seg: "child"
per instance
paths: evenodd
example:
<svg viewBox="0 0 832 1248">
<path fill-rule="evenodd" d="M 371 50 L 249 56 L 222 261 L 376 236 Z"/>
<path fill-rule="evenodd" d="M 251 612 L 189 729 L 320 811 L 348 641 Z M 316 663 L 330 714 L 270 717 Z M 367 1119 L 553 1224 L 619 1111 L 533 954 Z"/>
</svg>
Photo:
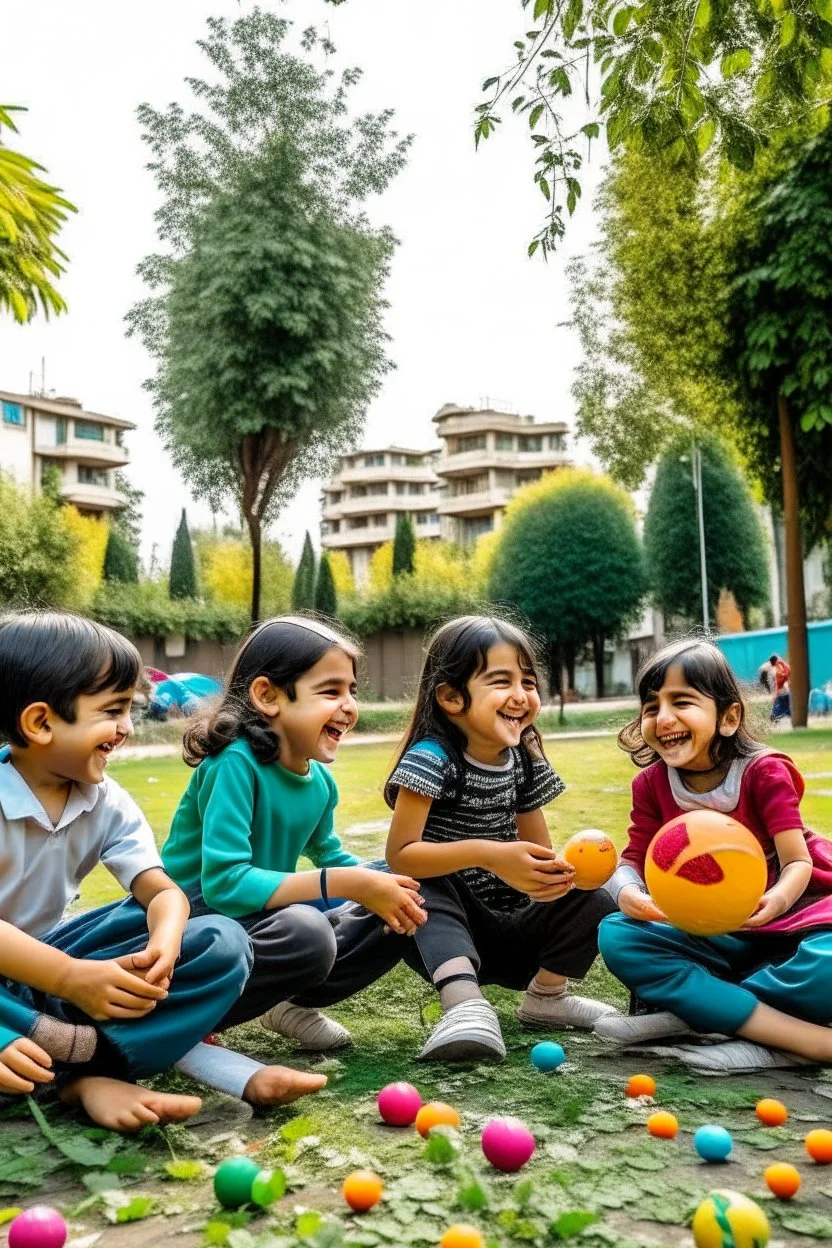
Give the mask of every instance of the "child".
<svg viewBox="0 0 832 1248">
<path fill-rule="evenodd" d="M 230 921 L 212 917 L 189 920 L 187 900 L 162 869 L 151 830 L 133 800 L 104 773 L 111 753 L 131 733 L 130 708 L 142 665 L 136 649 L 117 633 L 74 615 L 54 613 L 11 614 L 0 620 L 0 735 L 9 743 L 0 753 L 0 1093 L 20 1095 L 53 1083 L 64 1101 L 82 1106 L 95 1123 L 112 1129 L 135 1130 L 147 1123 L 187 1119 L 201 1108 L 197 1097 L 166 1095 L 136 1086 L 132 1080 L 161 1072 L 198 1042 L 241 993 L 251 962 L 245 935 Z M 60 922 L 80 883 L 101 861 L 133 897 Z"/>
<path fill-rule="evenodd" d="M 655 1014 L 598 1021 L 597 1034 L 630 1042 L 695 1031 L 738 1035 L 749 1041 L 678 1051 L 688 1063 L 712 1070 L 737 1071 L 796 1064 L 802 1058 L 823 1062 L 832 1060 L 832 930 L 832 844 L 804 829 L 799 807 L 805 784 L 789 756 L 764 748 L 749 732 L 741 690 L 722 653 L 708 641 L 685 641 L 666 647 L 646 662 L 637 679 L 641 714 L 619 734 L 619 744 L 643 770 L 634 780 L 630 840 L 609 887 L 622 913 L 606 918 L 600 929 L 600 949 L 608 966 Z M 729 812 L 758 838 L 769 860 L 769 883 L 758 908 L 741 931 L 720 937 L 698 938 L 672 928 L 647 895 L 643 882 L 646 851 L 653 836 L 667 820 L 694 808 Z M 790 1057 L 761 1046 L 787 1050 Z"/>
<path fill-rule="evenodd" d="M 534 723 L 541 706 L 535 657 L 530 639 L 514 625 L 492 617 L 467 616 L 443 625 L 429 642 L 411 723 L 384 795 L 394 811 L 386 854 L 391 869 L 412 872 L 424 881 L 430 921 L 414 938 L 424 965 L 439 994 L 443 1015 L 419 1056 L 423 1059 L 505 1058 L 505 1050 L 496 1013 L 480 993 L 479 982 L 528 989 L 517 1015 L 523 1022 L 552 1027 L 588 1027 L 613 1008 L 568 994 L 568 978 L 585 976 L 596 955 L 598 921 L 613 908 L 607 893 L 572 890 L 573 869 L 553 851 L 542 808 L 565 788 L 547 761 Z"/>
<path fill-rule="evenodd" d="M 266 1028 L 297 1040 L 305 1048 L 323 1052 L 350 1042 L 347 1030 L 310 1006 L 337 1002 L 375 981 L 401 959 L 404 944 L 395 936 L 410 934 L 426 920 L 415 880 L 362 866 L 358 858 L 344 850 L 332 828 L 338 790 L 326 767 L 335 760 L 340 742 L 356 721 L 356 649 L 345 638 L 312 618 L 286 617 L 269 620 L 254 630 L 237 653 L 220 702 L 185 732 L 185 761 L 196 769 L 175 815 L 162 855 L 165 867 L 189 896 L 194 913 L 230 915 L 248 935 L 254 949 L 254 967 L 242 996 L 219 1023 L 218 1030 L 259 1017 Z M 181 1068 L 228 1092 L 235 1088 L 227 1079 L 236 1059 L 220 1050 L 213 1055 L 204 1047 Z M 301 855 L 312 860 L 315 870 L 297 870 Z M 333 907 L 333 898 L 358 903 Z"/>
</svg>

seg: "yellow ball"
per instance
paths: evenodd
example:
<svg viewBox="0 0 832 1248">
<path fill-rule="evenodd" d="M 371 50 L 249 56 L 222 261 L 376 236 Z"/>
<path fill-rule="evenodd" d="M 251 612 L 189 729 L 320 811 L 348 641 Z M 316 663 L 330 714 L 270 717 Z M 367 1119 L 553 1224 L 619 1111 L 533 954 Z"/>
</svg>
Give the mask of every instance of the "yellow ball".
<svg viewBox="0 0 832 1248">
<path fill-rule="evenodd" d="M 692 1228 L 696 1248 L 766 1248 L 771 1234 L 768 1219 L 760 1206 L 742 1194 L 731 1190 L 719 1190 L 710 1193 L 698 1208 L 694 1216 Z"/>
<path fill-rule="evenodd" d="M 611 878 L 618 864 L 618 856 L 614 845 L 607 834 L 597 829 L 587 829 L 576 833 L 568 839 L 560 852 L 562 857 L 572 865 L 575 871 L 573 882 L 575 888 L 579 890 L 593 890 L 602 886 Z"/>
<path fill-rule="evenodd" d="M 738 930 L 755 911 L 767 884 L 767 863 L 761 844 L 748 829 L 728 815 L 708 810 L 698 810 L 679 815 L 664 825 L 653 839 L 648 849 L 645 866 L 645 881 L 653 901 L 673 925 L 683 931 L 700 936 L 719 935 Z"/>
</svg>

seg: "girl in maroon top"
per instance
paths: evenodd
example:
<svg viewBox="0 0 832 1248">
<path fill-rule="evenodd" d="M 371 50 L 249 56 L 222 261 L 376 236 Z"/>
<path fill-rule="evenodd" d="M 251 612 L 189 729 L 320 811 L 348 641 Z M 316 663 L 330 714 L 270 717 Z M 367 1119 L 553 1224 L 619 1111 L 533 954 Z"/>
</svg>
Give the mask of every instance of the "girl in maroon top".
<svg viewBox="0 0 832 1248">
<path fill-rule="evenodd" d="M 652 1013 L 598 1020 L 596 1034 L 630 1043 L 695 1032 L 742 1036 L 745 1041 L 672 1051 L 690 1064 L 712 1070 L 744 1070 L 832 1059 L 832 843 L 804 828 L 799 806 L 805 784 L 790 757 L 761 745 L 749 731 L 741 691 L 722 653 L 711 642 L 687 641 L 668 646 L 645 663 L 638 678 L 641 714 L 619 734 L 619 744 L 642 770 L 633 783 L 633 806 L 628 844 L 609 888 L 621 912 L 602 921 L 598 942 L 607 965 Z M 696 809 L 711 809 L 730 814 L 758 837 L 768 860 L 768 884 L 757 910 L 739 932 L 712 938 L 693 937 L 671 927 L 644 887 L 644 864 L 649 843 L 662 825 L 679 814 Z"/>
</svg>

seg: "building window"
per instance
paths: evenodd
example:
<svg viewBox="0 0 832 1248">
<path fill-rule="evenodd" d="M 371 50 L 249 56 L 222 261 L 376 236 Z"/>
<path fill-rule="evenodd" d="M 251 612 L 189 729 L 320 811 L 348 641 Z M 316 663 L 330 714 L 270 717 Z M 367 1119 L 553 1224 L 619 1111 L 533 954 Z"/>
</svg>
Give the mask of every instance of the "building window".
<svg viewBox="0 0 832 1248">
<path fill-rule="evenodd" d="M 400 466 L 403 464 L 405 456 L 397 453 L 392 453 L 390 456 L 390 462 L 392 466 Z"/>
<path fill-rule="evenodd" d="M 405 465 L 415 467 L 420 466 L 421 462 L 421 457 L 414 455 L 409 455 L 405 456 Z"/>
<path fill-rule="evenodd" d="M 449 448 L 449 454 L 461 454 L 486 449 L 486 435 L 483 434 L 464 437 L 459 437 L 453 442 Z"/>
<path fill-rule="evenodd" d="M 437 513 L 430 513 L 430 522 L 431 526 L 439 526 L 441 522 L 441 516 Z"/>
<path fill-rule="evenodd" d="M 543 442 L 542 435 L 521 435 L 519 439 L 519 450 L 522 452 L 540 452 L 543 448 Z"/>
<path fill-rule="evenodd" d="M 348 527 L 351 529 L 363 529 L 368 527 L 368 516 L 359 516 L 348 519 Z"/>
<path fill-rule="evenodd" d="M 386 496 L 388 492 L 388 482 L 379 482 L 368 485 L 368 492 L 370 495 L 381 496 Z"/>
<path fill-rule="evenodd" d="M 84 484 L 107 487 L 109 484 L 108 474 L 106 469 L 95 468 L 88 465 L 78 464 L 78 482 Z"/>
<path fill-rule="evenodd" d="M 65 417 L 58 417 L 56 420 L 56 445 L 62 445 L 66 444 L 67 438 L 67 432 L 68 422 Z"/>
<path fill-rule="evenodd" d="M 397 496 L 404 496 L 407 492 L 407 484 L 402 482 L 396 482 L 396 492 Z"/>
<path fill-rule="evenodd" d="M 351 487 L 350 493 L 350 497 L 354 498 L 367 496 L 367 487 L 363 485 Z"/>
<path fill-rule="evenodd" d="M 365 455 L 363 461 L 364 467 L 376 467 L 383 466 L 385 462 L 385 457 L 383 453 L 375 453 L 373 454 Z"/>
<path fill-rule="evenodd" d="M 555 451 L 562 451 L 564 448 L 565 440 L 563 434 L 554 434 L 549 436 L 549 449 Z"/>
<path fill-rule="evenodd" d="M 426 525 L 429 521 L 429 513 L 418 513 L 415 518 L 417 526 L 422 526 Z"/>
<path fill-rule="evenodd" d="M 387 527 L 388 519 L 387 513 L 378 513 L 373 518 L 373 523 L 374 527 Z"/>
<path fill-rule="evenodd" d="M 104 442 L 104 426 L 92 421 L 75 420 L 74 425 L 74 433 L 77 438 Z"/>
<path fill-rule="evenodd" d="M 338 534 L 340 531 L 340 520 L 335 519 L 328 522 L 328 532 L 332 534 Z"/>
<path fill-rule="evenodd" d="M 409 483 L 408 488 L 408 493 L 413 496 L 421 495 L 424 491 L 424 487 L 422 483 Z"/>
<path fill-rule="evenodd" d="M 335 491 L 330 491 L 328 495 L 328 502 L 330 506 L 341 502 L 343 495 L 343 491 L 337 490 Z"/>
<path fill-rule="evenodd" d="M 25 411 L 22 405 L 4 400 L 2 403 L 2 414 L 3 424 L 21 428 L 26 428 L 26 416 Z"/>
<path fill-rule="evenodd" d="M 514 435 L 510 434 L 498 433 L 496 436 L 496 450 L 501 451 L 513 451 L 515 446 L 514 439 Z"/>
<path fill-rule="evenodd" d="M 493 515 L 480 517 L 464 522 L 463 531 L 463 541 L 468 542 L 474 541 L 479 537 L 493 530 Z"/>
</svg>

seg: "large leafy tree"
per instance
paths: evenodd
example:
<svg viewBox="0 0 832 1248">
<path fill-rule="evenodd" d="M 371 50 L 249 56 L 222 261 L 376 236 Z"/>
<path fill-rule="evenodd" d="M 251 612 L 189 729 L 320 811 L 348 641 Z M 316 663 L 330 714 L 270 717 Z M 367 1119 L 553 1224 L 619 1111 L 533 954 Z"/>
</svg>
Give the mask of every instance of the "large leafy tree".
<svg viewBox="0 0 832 1248">
<path fill-rule="evenodd" d="M 718 441 L 707 439 L 700 444 L 704 531 L 710 620 L 715 619 L 721 589 L 729 589 L 744 617 L 752 607 L 765 607 L 769 599 L 768 551 L 749 487 Z M 644 523 L 644 546 L 653 598 L 666 615 L 692 620 L 701 618 L 701 603 L 698 520 L 689 442 L 683 439 L 667 452 L 659 462 Z"/>
<path fill-rule="evenodd" d="M 634 510 L 630 498 L 610 481 L 585 470 L 567 469 L 544 476 L 541 481 L 519 492 L 508 508 L 491 569 L 490 598 L 515 604 L 549 642 L 556 669 L 588 643 L 593 649 L 598 697 L 604 696 L 604 642 L 621 635 L 638 616 L 647 587 L 643 553 L 636 530 Z"/>
<path fill-rule="evenodd" d="M 82 540 L 67 520 L 70 509 L 61 507 L 46 493 L 31 497 L 6 474 L 0 473 L 0 601 L 7 607 L 51 607 L 71 605 L 76 599 L 78 570 L 76 562 Z"/>
<path fill-rule="evenodd" d="M 367 406 L 389 364 L 384 351 L 381 290 L 394 240 L 388 231 L 369 227 L 360 207 L 368 196 L 382 191 L 405 161 L 408 142 L 391 131 L 391 113 L 349 115 L 348 96 L 359 74 L 349 69 L 335 83 L 331 70 L 316 68 L 314 54 L 334 50 L 311 30 L 304 32 L 300 57 L 284 48 L 292 24 L 257 9 L 233 23 L 210 19 L 208 37 L 200 43 L 219 81 L 188 80 L 205 111 L 188 113 L 176 104 L 161 113 L 144 104 L 139 111 L 164 201 L 157 215 L 159 235 L 169 252 L 146 258 L 139 270 L 156 294 L 134 307 L 128 319 L 157 360 L 157 374 L 149 383 L 157 413 L 157 427 L 195 493 L 218 507 L 231 501 L 243 514 L 253 549 L 252 618 L 260 611 L 260 550 L 263 531 L 302 475 L 322 473 L 331 456 L 356 440 Z"/>
<path fill-rule="evenodd" d="M 111 583 L 137 583 L 139 578 L 138 573 L 138 562 L 135 550 L 123 532 L 114 523 L 109 530 L 104 558 L 103 575 L 104 580 Z"/>
<path fill-rule="evenodd" d="M 73 205 L 61 196 L 58 189 L 42 180 L 43 167 L 33 160 L 6 146 L 0 137 L 0 308 L 10 312 L 20 324 L 31 320 L 39 306 L 46 316 L 65 312 L 66 304 L 52 282 L 64 272 L 66 257 L 57 245 L 56 237 L 69 213 L 76 211 Z M 13 114 L 26 110 L 7 105 L 0 105 L 0 133 L 5 129 L 17 133 Z"/>
</svg>

